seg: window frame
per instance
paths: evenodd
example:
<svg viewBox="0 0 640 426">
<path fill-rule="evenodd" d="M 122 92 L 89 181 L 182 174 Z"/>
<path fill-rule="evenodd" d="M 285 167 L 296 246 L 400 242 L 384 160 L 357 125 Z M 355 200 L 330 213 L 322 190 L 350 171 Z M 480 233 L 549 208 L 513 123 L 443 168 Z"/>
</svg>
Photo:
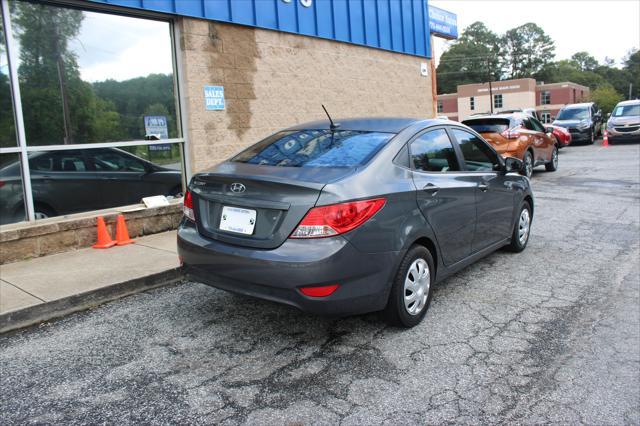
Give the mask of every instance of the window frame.
<svg viewBox="0 0 640 426">
<path fill-rule="evenodd" d="M 417 133 L 409 139 L 409 140 L 397 153 L 396 157 L 401 154 L 405 147 L 407 152 L 407 168 L 413 172 L 428 174 L 455 174 L 464 171 L 460 159 L 461 161 L 459 150 L 457 149 L 451 134 L 448 130 L 448 126 L 441 125 L 426 128 Z M 414 166 L 411 160 L 411 144 L 427 133 L 438 130 L 444 130 L 450 142 L 455 155 L 459 170 L 439 171 L 428 171 L 417 169 Z"/>
<path fill-rule="evenodd" d="M 486 174 L 491 173 L 496 175 L 502 171 L 505 167 L 504 160 L 500 154 L 496 151 L 494 147 L 490 144 L 479 134 L 471 129 L 465 128 L 458 126 L 447 126 L 447 130 L 450 135 L 450 139 L 453 143 L 458 156 L 458 161 L 462 169 L 460 172 L 476 174 Z M 453 131 L 454 130 L 458 130 L 467 132 L 475 136 L 483 142 L 497 159 L 498 161 L 499 170 L 468 170 L 460 144 Z"/>
<path fill-rule="evenodd" d="M 35 222 L 35 212 L 31 182 L 31 175 L 29 161 L 29 152 L 79 150 L 106 148 L 117 148 L 147 145 L 157 145 L 178 144 L 180 148 L 182 184 L 184 190 L 192 175 L 187 153 L 189 149 L 187 130 L 186 99 L 181 88 L 186 87 L 186 83 L 183 78 L 184 65 L 180 56 L 177 42 L 181 39 L 180 27 L 175 24 L 174 19 L 166 15 L 147 11 L 125 12 L 109 5 L 103 5 L 95 3 L 81 4 L 73 3 L 47 4 L 52 7 L 67 8 L 91 12 L 159 21 L 167 23 L 169 27 L 171 56 L 173 73 L 174 99 L 176 106 L 176 126 L 179 137 L 159 140 L 141 140 L 78 144 L 61 144 L 33 146 L 27 145 L 21 93 L 18 80 L 17 43 L 14 36 L 8 0 L 0 0 L 0 18 L 3 24 L 5 46 L 8 65 L 8 72 L 17 140 L 17 147 L 0 147 L 0 154 L 18 154 L 22 165 L 21 170 L 22 184 L 26 214 L 26 221 Z"/>
<path fill-rule="evenodd" d="M 551 92 L 547 90 L 545 91 L 541 91 L 541 97 L 540 101 L 541 105 L 550 105 L 551 103 Z"/>
<path fill-rule="evenodd" d="M 504 108 L 504 102 L 503 95 L 502 93 L 498 93 L 493 95 L 493 108 L 501 109 Z M 497 102 L 498 98 L 500 101 L 500 105 L 498 107 Z"/>
<path fill-rule="evenodd" d="M 443 100 L 437 100 L 437 106 L 436 104 L 437 113 L 443 113 L 444 111 Z"/>
<path fill-rule="evenodd" d="M 475 111 L 475 96 L 471 96 L 469 99 L 470 104 L 470 109 L 471 111 Z"/>
</svg>

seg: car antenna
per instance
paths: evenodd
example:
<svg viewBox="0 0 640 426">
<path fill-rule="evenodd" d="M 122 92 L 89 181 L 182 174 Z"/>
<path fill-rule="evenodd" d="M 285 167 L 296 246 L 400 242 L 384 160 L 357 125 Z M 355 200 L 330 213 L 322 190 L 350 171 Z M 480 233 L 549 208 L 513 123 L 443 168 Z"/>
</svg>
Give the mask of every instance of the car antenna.
<svg viewBox="0 0 640 426">
<path fill-rule="evenodd" d="M 330 129 L 332 132 L 336 130 L 340 125 L 340 123 L 334 123 L 330 115 L 327 110 L 323 104 L 321 104 L 321 105 L 325 112 L 330 122 Z"/>
</svg>

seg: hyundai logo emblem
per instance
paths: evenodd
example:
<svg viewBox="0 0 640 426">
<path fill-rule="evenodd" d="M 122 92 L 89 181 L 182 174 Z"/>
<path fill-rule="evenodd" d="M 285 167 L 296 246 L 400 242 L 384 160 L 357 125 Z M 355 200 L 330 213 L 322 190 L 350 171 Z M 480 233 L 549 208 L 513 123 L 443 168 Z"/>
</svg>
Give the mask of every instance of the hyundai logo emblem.
<svg viewBox="0 0 640 426">
<path fill-rule="evenodd" d="M 245 192 L 246 188 L 242 183 L 239 183 L 235 182 L 237 183 L 232 183 L 230 187 L 231 191 L 235 193 L 241 193 Z"/>
</svg>

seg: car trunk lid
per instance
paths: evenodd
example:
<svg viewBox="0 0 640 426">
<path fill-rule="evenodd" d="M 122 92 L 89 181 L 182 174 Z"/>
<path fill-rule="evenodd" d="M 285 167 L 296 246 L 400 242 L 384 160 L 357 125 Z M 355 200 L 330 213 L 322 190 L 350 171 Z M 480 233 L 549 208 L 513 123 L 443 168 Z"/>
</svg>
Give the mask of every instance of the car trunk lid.
<svg viewBox="0 0 640 426">
<path fill-rule="evenodd" d="M 322 189 L 326 184 L 340 179 L 352 173 L 356 168 L 304 167 L 277 167 L 228 162 L 221 165 L 209 172 L 196 175 L 190 187 L 192 194 L 199 232 L 205 237 L 240 246 L 267 249 L 276 248 L 286 240 L 304 216 L 316 203 Z"/>
</svg>

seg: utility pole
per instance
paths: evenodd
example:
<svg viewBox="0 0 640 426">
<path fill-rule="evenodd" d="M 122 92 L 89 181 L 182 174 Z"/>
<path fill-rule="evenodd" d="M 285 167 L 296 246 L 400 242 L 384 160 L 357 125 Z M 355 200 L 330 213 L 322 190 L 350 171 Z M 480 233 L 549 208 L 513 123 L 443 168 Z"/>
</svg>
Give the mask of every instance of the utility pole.
<svg viewBox="0 0 640 426">
<path fill-rule="evenodd" d="M 629 83 L 629 93 L 628 100 L 632 100 L 632 90 L 633 84 L 631 83 Z"/>
<path fill-rule="evenodd" d="M 64 144 L 73 144 L 73 139 L 71 121 L 67 89 L 66 86 L 66 80 L 64 59 L 62 55 L 60 43 L 60 37 L 55 26 L 53 29 L 53 34 L 55 46 L 55 52 L 58 77 L 62 102 L 63 121 L 65 134 L 64 140 Z"/>
<path fill-rule="evenodd" d="M 489 98 L 490 104 L 490 111 L 493 116 L 494 111 L 494 107 L 492 91 L 492 76 L 490 63 L 490 59 L 488 56 L 486 61 L 487 65 L 487 74 L 489 86 L 489 92 L 490 100 Z"/>
</svg>

